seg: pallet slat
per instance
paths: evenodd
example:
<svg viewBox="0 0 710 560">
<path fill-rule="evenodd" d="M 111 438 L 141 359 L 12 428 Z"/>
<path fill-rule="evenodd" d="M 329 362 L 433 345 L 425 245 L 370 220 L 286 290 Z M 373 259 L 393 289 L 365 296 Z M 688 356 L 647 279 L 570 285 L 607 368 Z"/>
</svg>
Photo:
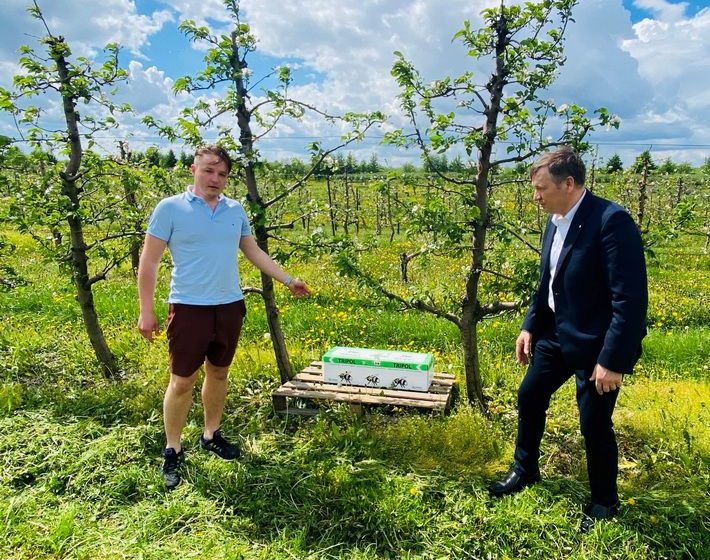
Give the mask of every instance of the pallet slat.
<svg viewBox="0 0 710 560">
<path fill-rule="evenodd" d="M 291 388 L 309 390 L 313 388 L 321 391 L 334 392 L 339 392 L 351 394 L 361 394 L 373 396 L 389 397 L 405 399 L 424 400 L 429 400 L 437 402 L 446 402 L 448 395 L 444 393 L 435 393 L 395 390 L 349 385 L 341 385 L 326 383 L 323 382 L 323 377 L 309 376 L 312 379 L 305 379 L 299 374 L 298 376 L 282 386 L 282 388 Z"/>
<path fill-rule="evenodd" d="M 419 392 L 370 387 L 324 383 L 323 379 L 322 362 L 314 361 L 294 377 L 273 392 L 272 397 L 275 412 L 298 414 L 301 409 L 288 408 L 288 400 L 294 398 L 340 402 L 347 402 L 356 407 L 364 405 L 385 405 L 420 408 L 445 412 L 450 408 L 454 376 L 450 374 L 435 373 L 429 392 Z M 306 414 L 312 413 L 312 409 L 307 409 Z"/>
<path fill-rule="evenodd" d="M 282 387 L 278 391 L 278 396 L 288 396 L 302 398 L 307 398 L 321 400 L 326 400 L 364 404 L 387 404 L 395 406 L 414 406 L 420 408 L 443 409 L 443 406 L 439 403 L 431 401 L 408 399 L 398 399 L 391 397 L 378 397 L 372 395 L 330 392 L 314 390 L 293 389 L 286 387 Z"/>
</svg>

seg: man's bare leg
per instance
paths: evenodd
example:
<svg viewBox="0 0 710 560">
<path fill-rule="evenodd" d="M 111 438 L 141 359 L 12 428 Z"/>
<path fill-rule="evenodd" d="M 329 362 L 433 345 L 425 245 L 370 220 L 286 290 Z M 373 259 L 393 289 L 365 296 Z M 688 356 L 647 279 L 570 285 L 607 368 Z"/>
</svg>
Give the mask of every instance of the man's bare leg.
<svg viewBox="0 0 710 560">
<path fill-rule="evenodd" d="M 205 377 L 202 388 L 202 400 L 204 412 L 204 429 L 203 436 L 205 440 L 211 440 L 215 431 L 218 429 L 221 423 L 228 386 L 228 376 L 229 366 L 222 367 L 211 364 L 209 360 L 205 360 Z"/>
<path fill-rule="evenodd" d="M 178 454 L 181 450 L 181 435 L 185 425 L 190 408 L 192 404 L 192 393 L 197 377 L 197 371 L 189 377 L 183 377 L 171 374 L 170 381 L 165 393 L 163 406 L 164 422 L 166 437 L 166 448 L 173 448 Z"/>
</svg>

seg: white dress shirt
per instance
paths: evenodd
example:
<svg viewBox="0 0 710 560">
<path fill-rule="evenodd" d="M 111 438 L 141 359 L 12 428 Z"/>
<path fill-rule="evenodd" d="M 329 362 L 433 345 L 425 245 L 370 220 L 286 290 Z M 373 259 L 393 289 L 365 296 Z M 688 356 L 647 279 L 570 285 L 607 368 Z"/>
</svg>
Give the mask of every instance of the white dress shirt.
<svg viewBox="0 0 710 560">
<path fill-rule="evenodd" d="M 554 313 L 555 308 L 552 285 L 554 280 L 560 254 L 566 237 L 575 214 L 583 199 L 586 194 L 586 188 L 582 195 L 575 205 L 563 216 L 556 214 L 552 215 L 551 220 L 556 229 L 551 247 L 549 264 L 550 268 L 550 277 L 548 289 L 548 305 Z"/>
</svg>

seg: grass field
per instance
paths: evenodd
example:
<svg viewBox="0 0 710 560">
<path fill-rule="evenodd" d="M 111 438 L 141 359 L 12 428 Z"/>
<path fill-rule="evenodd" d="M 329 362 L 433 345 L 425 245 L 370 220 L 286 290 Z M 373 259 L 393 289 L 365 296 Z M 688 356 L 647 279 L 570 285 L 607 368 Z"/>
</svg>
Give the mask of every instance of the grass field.
<svg viewBox="0 0 710 560">
<path fill-rule="evenodd" d="M 97 306 L 112 348 L 121 358 L 125 373 L 120 381 L 103 380 L 88 346 L 71 286 L 55 265 L 41 260 L 31 239 L 9 230 L 3 233 L 17 248 L 11 259 L 15 270 L 29 282 L 0 295 L 0 557 L 10 559 L 69 558 L 356 558 L 567 558 L 604 559 L 707 558 L 710 553 L 710 289 L 710 259 L 696 240 L 680 239 L 658 252 L 658 259 L 649 263 L 651 296 L 650 331 L 637 375 L 627 380 L 614 415 L 620 440 L 622 514 L 584 536 L 577 532 L 579 514 L 587 496 L 586 473 L 572 386 L 565 386 L 554 398 L 543 446 L 543 482 L 515 496 L 493 501 L 484 490 L 493 476 L 508 467 L 514 443 L 515 393 L 523 371 L 512 359 L 520 316 L 497 317 L 481 327 L 481 360 L 491 414 L 484 416 L 470 408 L 460 396 L 451 415 L 439 417 L 399 410 L 374 409 L 361 418 L 340 406 L 327 407 L 317 418 L 275 417 L 269 393 L 279 384 L 260 301 L 249 295 L 249 315 L 233 369 L 223 432 L 240 440 L 246 456 L 232 464 L 202 453 L 196 444 L 201 428 L 200 404 L 193 407 L 185 434 L 188 465 L 184 484 L 171 494 L 164 490 L 159 472 L 163 444 L 161 405 L 167 374 L 167 348 L 164 338 L 149 346 L 136 332 L 137 302 L 132 273 L 122 269 L 96 288 Z M 301 367 L 335 344 L 434 351 L 439 369 L 463 376 L 457 331 L 446 322 L 379 303 L 325 263 L 301 262 L 288 267 L 308 280 L 315 293 L 309 300 L 294 301 L 280 289 L 283 323 L 295 368 Z M 257 283 L 254 271 L 244 264 L 245 284 Z M 168 273 L 163 266 L 159 297 L 165 297 Z M 429 283 L 445 282 L 434 271 Z"/>
</svg>

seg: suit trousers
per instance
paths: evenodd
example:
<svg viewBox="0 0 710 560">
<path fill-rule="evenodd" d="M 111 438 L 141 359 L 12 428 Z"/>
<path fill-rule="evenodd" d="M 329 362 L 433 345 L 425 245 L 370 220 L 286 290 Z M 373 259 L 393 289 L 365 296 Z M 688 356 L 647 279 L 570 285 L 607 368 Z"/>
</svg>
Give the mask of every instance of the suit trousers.
<svg viewBox="0 0 710 560">
<path fill-rule="evenodd" d="M 531 360 L 518 392 L 518 426 L 514 469 L 521 475 L 535 475 L 539 473 L 540 444 L 544 430 L 547 410 L 552 396 L 570 377 L 574 376 L 576 385 L 576 398 L 580 416 L 580 425 L 586 448 L 587 466 L 592 503 L 608 506 L 616 504 L 618 500 L 617 485 L 618 461 L 618 450 L 612 420 L 612 416 L 619 390 L 598 395 L 594 382 L 589 381 L 594 368 L 575 370 L 566 365 L 555 333 L 547 331 L 546 335 L 535 342 Z"/>
</svg>

